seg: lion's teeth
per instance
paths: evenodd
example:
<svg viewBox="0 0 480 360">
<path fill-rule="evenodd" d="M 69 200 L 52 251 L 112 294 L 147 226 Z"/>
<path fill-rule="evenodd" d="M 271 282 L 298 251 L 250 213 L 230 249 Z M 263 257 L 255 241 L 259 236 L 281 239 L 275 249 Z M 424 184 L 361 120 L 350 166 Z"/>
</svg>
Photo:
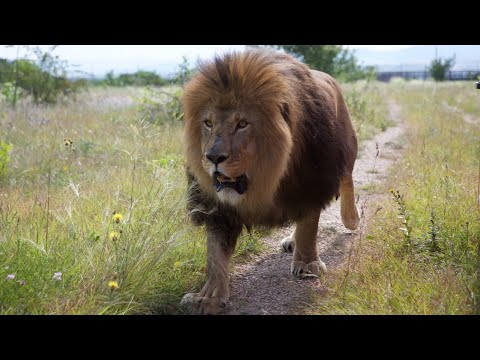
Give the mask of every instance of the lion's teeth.
<svg viewBox="0 0 480 360">
<path fill-rule="evenodd" d="M 232 179 L 223 175 L 218 175 L 217 177 L 217 181 L 221 182 L 219 183 L 230 182 L 235 182 L 233 181 L 232 180 Z"/>
</svg>

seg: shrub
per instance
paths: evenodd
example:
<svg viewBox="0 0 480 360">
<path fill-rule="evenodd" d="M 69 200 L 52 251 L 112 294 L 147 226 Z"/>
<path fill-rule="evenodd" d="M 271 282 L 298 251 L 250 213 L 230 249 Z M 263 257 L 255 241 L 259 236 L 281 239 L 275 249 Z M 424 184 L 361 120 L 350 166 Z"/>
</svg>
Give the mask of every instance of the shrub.
<svg viewBox="0 0 480 360">
<path fill-rule="evenodd" d="M 7 166 L 10 160 L 9 153 L 13 147 L 11 144 L 3 143 L 5 142 L 0 141 L 0 179 L 5 176 L 6 176 L 7 170 Z"/>
<path fill-rule="evenodd" d="M 2 93 L 11 104 L 15 106 L 17 99 L 23 95 L 31 95 L 35 104 L 46 103 L 54 103 L 62 96 L 68 96 L 76 93 L 86 85 L 85 81 L 72 81 L 67 78 L 68 63 L 52 53 L 55 47 L 52 48 L 48 51 L 43 51 L 38 47 L 31 49 L 27 46 L 26 49 L 37 58 L 35 60 L 23 59 L 18 58 L 12 62 L 4 59 L 0 59 L 0 81 L 2 84 Z"/>
<path fill-rule="evenodd" d="M 144 119 L 151 123 L 160 124 L 170 121 L 181 120 L 183 116 L 181 109 L 180 97 L 181 93 L 181 89 L 173 91 L 168 91 L 152 88 L 146 88 L 143 92 L 141 97 L 137 98 L 138 104 L 137 109 L 142 119 Z"/>
<path fill-rule="evenodd" d="M 432 61 L 429 70 L 430 74 L 435 81 L 443 81 L 446 79 L 446 75 L 449 70 L 454 66 L 455 62 L 455 56 L 452 56 L 454 57 L 448 59 L 436 58 Z"/>
<path fill-rule="evenodd" d="M 0 91 L 4 98 L 8 103 L 12 104 L 15 102 L 15 98 L 16 96 L 20 97 L 22 95 L 22 91 L 21 89 L 17 89 L 17 93 L 15 95 L 15 84 L 12 82 L 6 82 L 2 84 L 1 91 Z"/>
<path fill-rule="evenodd" d="M 119 87 L 130 86 L 163 86 L 168 84 L 168 80 L 153 72 L 140 70 L 134 73 L 123 73 L 116 76 L 113 71 L 108 72 L 103 80 L 94 82 L 95 85 L 103 85 Z"/>
</svg>

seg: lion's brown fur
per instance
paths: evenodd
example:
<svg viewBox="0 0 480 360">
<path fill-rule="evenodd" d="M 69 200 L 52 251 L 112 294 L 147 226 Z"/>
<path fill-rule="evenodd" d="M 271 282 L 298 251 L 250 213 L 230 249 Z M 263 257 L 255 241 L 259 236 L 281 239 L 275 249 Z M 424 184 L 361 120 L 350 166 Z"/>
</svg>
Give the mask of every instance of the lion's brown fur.
<svg viewBox="0 0 480 360">
<path fill-rule="evenodd" d="M 312 209 L 323 209 L 339 191 L 340 180 L 346 172 L 352 172 L 357 150 L 356 138 L 344 100 L 339 87 L 333 78 L 326 74 L 312 70 L 289 55 L 272 51 L 255 49 L 240 53 L 231 53 L 200 65 L 198 72 L 186 86 L 182 100 L 184 110 L 186 155 L 190 187 L 189 206 L 195 223 L 212 222 L 214 218 L 235 217 L 235 223 L 252 224 L 278 225 L 299 219 Z M 202 166 L 202 159 L 205 155 L 202 146 L 202 126 L 207 112 L 212 109 L 241 110 L 256 117 L 255 136 L 251 139 L 255 144 L 255 153 L 252 182 L 241 203 L 235 207 L 219 202 L 212 184 L 212 179 Z"/>
<path fill-rule="evenodd" d="M 206 224 L 207 242 L 207 282 L 198 294 L 186 294 L 181 303 L 192 305 L 192 311 L 201 314 L 222 312 L 228 298 L 228 263 L 243 225 L 259 224 L 273 226 L 295 221 L 297 225 L 294 235 L 295 246 L 291 268 L 292 275 L 299 276 L 305 271 L 315 275 L 327 269 L 318 257 L 316 246 L 319 213 L 336 196 L 341 195 L 341 218 L 347 228 L 356 229 L 359 220 L 354 198 L 352 173 L 357 151 L 357 141 L 348 110 L 339 87 L 333 78 L 324 73 L 312 70 L 289 55 L 266 50 L 250 50 L 243 53 L 231 53 L 201 65 L 197 73 L 186 86 L 182 100 L 184 109 L 187 174 L 189 186 L 188 203 L 191 218 L 196 225 Z M 218 173 L 226 179 L 247 179 L 246 191 L 238 180 L 233 181 L 236 190 L 219 188 L 218 194 L 214 187 L 214 175 L 218 182 Z M 292 237 L 286 239 L 291 243 Z"/>
</svg>

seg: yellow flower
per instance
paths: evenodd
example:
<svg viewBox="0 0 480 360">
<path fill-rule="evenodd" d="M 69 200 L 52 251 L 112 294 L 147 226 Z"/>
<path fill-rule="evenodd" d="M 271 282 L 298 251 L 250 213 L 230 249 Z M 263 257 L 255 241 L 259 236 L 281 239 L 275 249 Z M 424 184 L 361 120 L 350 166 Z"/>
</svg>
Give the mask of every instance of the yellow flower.
<svg viewBox="0 0 480 360">
<path fill-rule="evenodd" d="M 117 223 L 118 223 L 123 219 L 123 215 L 119 213 L 115 213 L 113 217 L 113 220 Z"/>
<path fill-rule="evenodd" d="M 109 235 L 110 240 L 114 241 L 118 240 L 119 236 L 119 233 L 115 232 L 116 231 L 111 231 Z"/>
<path fill-rule="evenodd" d="M 394 189 L 392 187 L 389 191 L 392 193 L 394 193 Z"/>
<path fill-rule="evenodd" d="M 64 140 L 64 144 L 66 147 L 70 147 L 73 143 L 74 142 L 70 139 L 66 138 Z"/>
<path fill-rule="evenodd" d="M 174 264 L 174 267 L 177 268 L 181 267 L 182 263 L 180 261 L 176 261 Z"/>
<path fill-rule="evenodd" d="M 115 290 L 118 289 L 119 286 L 117 281 L 109 281 L 108 285 L 111 290 Z"/>
</svg>

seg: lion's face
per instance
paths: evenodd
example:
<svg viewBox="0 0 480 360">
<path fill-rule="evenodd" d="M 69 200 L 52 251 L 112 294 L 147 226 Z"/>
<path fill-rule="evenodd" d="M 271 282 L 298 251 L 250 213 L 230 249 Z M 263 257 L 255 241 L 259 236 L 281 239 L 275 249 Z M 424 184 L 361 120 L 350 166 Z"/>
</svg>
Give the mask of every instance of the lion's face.
<svg viewBox="0 0 480 360">
<path fill-rule="evenodd" d="M 263 106 L 249 106 L 248 110 L 243 107 L 220 107 L 209 104 L 186 124 L 186 140 L 189 147 L 187 153 L 187 161 L 203 188 L 221 201 L 237 207 L 248 208 L 248 212 L 257 212 L 259 206 L 266 207 L 271 203 L 275 191 L 286 169 L 292 143 L 290 131 L 279 110 L 274 113 L 270 111 L 265 113 Z"/>
<path fill-rule="evenodd" d="M 248 112 L 236 110 L 217 109 L 213 108 L 206 111 L 202 123 L 202 167 L 211 177 L 213 186 L 219 199 L 230 203 L 234 205 L 241 201 L 248 191 L 250 186 L 255 186 L 254 171 L 254 160 L 256 153 L 255 133 L 261 130 L 258 128 L 257 115 L 252 112 Z"/>
<path fill-rule="evenodd" d="M 182 100 L 184 110 L 186 155 L 187 165 L 204 191 L 213 197 L 251 215 L 267 210 L 272 206 L 274 195 L 282 178 L 286 172 L 293 145 L 292 130 L 282 111 L 286 105 L 290 105 L 290 114 L 296 110 L 288 94 L 288 87 L 277 66 L 266 62 L 264 58 L 253 56 L 238 62 L 237 55 L 223 59 L 224 63 L 215 62 L 204 64 L 190 82 L 186 84 Z"/>
</svg>

